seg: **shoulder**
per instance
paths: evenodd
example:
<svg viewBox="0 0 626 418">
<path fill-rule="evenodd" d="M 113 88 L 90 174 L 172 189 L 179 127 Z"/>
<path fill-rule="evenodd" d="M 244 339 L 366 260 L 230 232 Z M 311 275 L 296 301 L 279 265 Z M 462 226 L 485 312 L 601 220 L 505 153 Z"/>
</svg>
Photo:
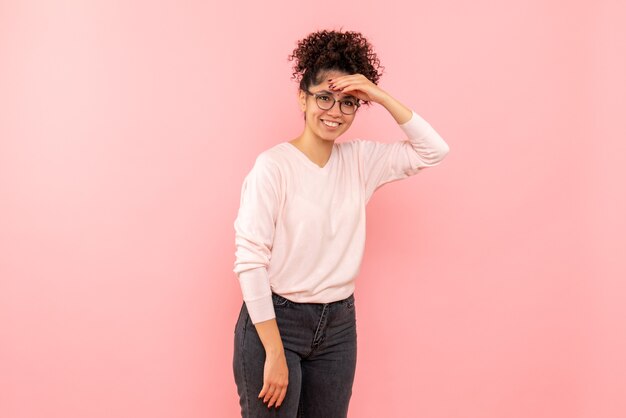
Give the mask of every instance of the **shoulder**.
<svg viewBox="0 0 626 418">
<path fill-rule="evenodd" d="M 341 142 L 336 142 L 335 144 L 342 153 L 348 153 L 352 152 L 360 147 L 361 139 L 352 139 L 347 141 Z"/>
<path fill-rule="evenodd" d="M 366 151 L 375 147 L 377 143 L 375 141 L 364 139 L 359 138 L 355 138 L 345 142 L 337 143 L 338 148 L 341 154 L 345 156 L 358 156 L 368 152 Z"/>
<path fill-rule="evenodd" d="M 292 156 L 288 147 L 291 146 L 286 142 L 281 142 L 261 152 L 257 157 L 255 163 L 260 165 L 265 168 L 280 171 L 284 170 L 288 165 L 289 161 Z"/>
<path fill-rule="evenodd" d="M 258 174 L 272 177 L 276 179 L 280 177 L 282 171 L 285 166 L 285 147 L 284 143 L 279 143 L 265 150 L 258 154 L 254 162 L 254 165 L 252 171 Z"/>
</svg>

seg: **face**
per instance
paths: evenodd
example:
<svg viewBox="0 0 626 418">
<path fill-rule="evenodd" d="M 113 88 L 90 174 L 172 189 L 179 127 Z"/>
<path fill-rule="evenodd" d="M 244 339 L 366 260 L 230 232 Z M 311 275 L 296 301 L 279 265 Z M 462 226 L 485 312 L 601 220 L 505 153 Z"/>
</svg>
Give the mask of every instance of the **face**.
<svg viewBox="0 0 626 418">
<path fill-rule="evenodd" d="M 340 111 L 340 103 L 336 102 L 330 110 L 323 110 L 318 107 L 315 96 L 300 90 L 299 95 L 299 102 L 302 110 L 306 116 L 306 122 L 305 131 L 323 140 L 330 141 L 334 141 L 349 128 L 356 114 L 346 115 Z M 324 93 L 334 97 L 336 100 L 354 97 L 349 94 L 344 94 L 339 91 L 334 91 L 330 89 L 328 79 L 336 78 L 340 76 L 347 75 L 347 73 L 333 70 L 325 72 L 322 83 L 309 87 L 309 93 Z"/>
</svg>

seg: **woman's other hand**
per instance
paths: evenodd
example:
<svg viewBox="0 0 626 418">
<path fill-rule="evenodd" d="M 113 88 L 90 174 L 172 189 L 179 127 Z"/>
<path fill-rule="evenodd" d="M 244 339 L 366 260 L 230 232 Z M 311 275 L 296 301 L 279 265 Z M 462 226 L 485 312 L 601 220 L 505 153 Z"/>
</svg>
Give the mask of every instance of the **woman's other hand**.
<svg viewBox="0 0 626 418">
<path fill-rule="evenodd" d="M 280 406 L 285 398 L 288 384 L 288 368 L 285 355 L 283 349 L 278 352 L 266 352 L 266 356 L 264 370 L 264 382 L 263 387 L 258 397 L 263 397 L 263 403 L 268 402 L 268 408 L 275 404 L 276 408 Z"/>
<path fill-rule="evenodd" d="M 257 398 L 263 398 L 263 403 L 268 402 L 268 408 L 274 405 L 279 408 L 285 398 L 288 384 L 288 368 L 285 354 L 277 323 L 275 318 L 269 320 L 257 323 L 255 327 L 265 349 L 266 355 L 264 367 L 264 376 L 263 387 Z"/>
</svg>

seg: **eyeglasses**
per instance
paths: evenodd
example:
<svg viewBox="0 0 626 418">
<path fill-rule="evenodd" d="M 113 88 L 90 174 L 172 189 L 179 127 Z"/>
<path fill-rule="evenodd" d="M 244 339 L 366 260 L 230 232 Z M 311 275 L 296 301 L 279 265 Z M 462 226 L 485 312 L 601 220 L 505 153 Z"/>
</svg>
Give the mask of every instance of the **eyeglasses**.
<svg viewBox="0 0 626 418">
<path fill-rule="evenodd" d="M 360 106 L 359 100 L 355 98 L 347 98 L 338 100 L 333 97 L 332 94 L 321 92 L 323 93 L 312 93 L 307 90 L 305 90 L 306 93 L 315 97 L 317 106 L 322 110 L 328 110 L 332 109 L 336 102 L 340 103 L 339 107 L 341 112 L 345 115 L 351 115 L 355 113 Z"/>
</svg>

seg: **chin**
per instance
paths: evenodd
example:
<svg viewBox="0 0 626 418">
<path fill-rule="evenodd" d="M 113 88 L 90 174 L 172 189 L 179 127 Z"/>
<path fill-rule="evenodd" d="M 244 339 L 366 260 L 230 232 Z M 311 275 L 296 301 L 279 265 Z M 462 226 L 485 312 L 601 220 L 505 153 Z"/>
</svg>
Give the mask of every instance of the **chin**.
<svg viewBox="0 0 626 418">
<path fill-rule="evenodd" d="M 340 133 L 339 133 L 331 135 L 320 135 L 319 137 L 324 140 L 327 141 L 331 142 L 334 141 L 340 137 L 344 133 L 342 132 Z"/>
<path fill-rule="evenodd" d="M 319 130 L 317 133 L 319 137 L 325 140 L 329 141 L 333 141 L 337 139 L 343 135 L 346 132 L 348 127 L 342 127 L 342 129 L 338 130 L 335 132 L 330 132 L 322 130 Z"/>
</svg>

